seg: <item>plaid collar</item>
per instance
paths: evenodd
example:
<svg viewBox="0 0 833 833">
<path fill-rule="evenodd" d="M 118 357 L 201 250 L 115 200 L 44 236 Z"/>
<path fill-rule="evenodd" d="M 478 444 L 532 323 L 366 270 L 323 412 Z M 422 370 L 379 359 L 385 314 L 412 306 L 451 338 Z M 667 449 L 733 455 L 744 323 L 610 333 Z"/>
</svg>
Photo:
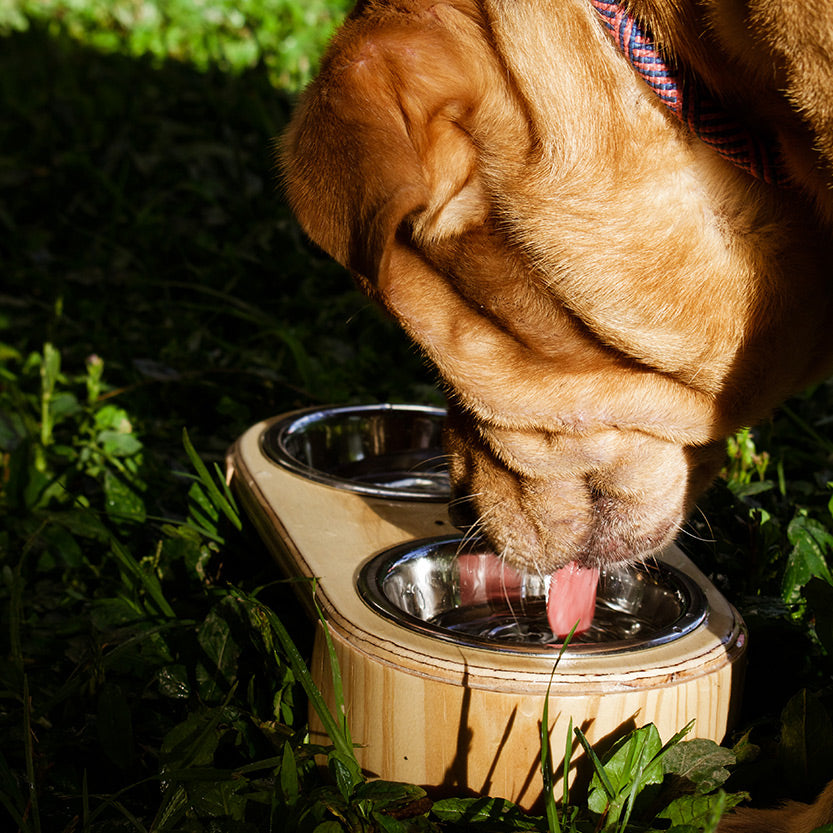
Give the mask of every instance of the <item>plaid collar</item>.
<svg viewBox="0 0 833 833">
<path fill-rule="evenodd" d="M 641 77 L 675 116 L 690 128 L 695 135 L 719 154 L 758 179 L 770 184 L 784 186 L 788 183 L 774 143 L 754 134 L 701 91 L 687 77 L 684 84 L 682 74 L 668 63 L 650 34 L 624 7 L 614 0 L 590 0 L 615 43 Z"/>
</svg>

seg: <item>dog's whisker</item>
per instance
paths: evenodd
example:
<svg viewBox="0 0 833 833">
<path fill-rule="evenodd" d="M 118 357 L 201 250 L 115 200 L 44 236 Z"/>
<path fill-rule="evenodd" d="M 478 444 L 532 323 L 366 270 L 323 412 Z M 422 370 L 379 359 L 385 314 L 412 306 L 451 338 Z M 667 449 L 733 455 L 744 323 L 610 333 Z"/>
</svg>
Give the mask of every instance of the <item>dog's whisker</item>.
<svg viewBox="0 0 833 833">
<path fill-rule="evenodd" d="M 469 544 L 475 540 L 478 536 L 481 524 L 479 518 L 477 521 L 465 530 L 461 536 L 457 546 L 456 555 L 460 555 L 465 550 Z"/>
<path fill-rule="evenodd" d="M 501 571 L 501 579 L 503 595 L 506 600 L 509 611 L 515 623 L 519 623 L 519 617 L 512 604 L 512 601 L 509 595 L 506 591 L 505 578 L 505 571 Z M 506 563 L 506 549 L 505 547 L 501 553 L 501 562 L 505 567 Z"/>
<path fill-rule="evenodd" d="M 683 522 L 676 525 L 676 532 L 681 535 L 685 535 L 689 539 L 703 543 L 715 544 L 716 540 L 710 521 L 701 508 L 698 506 L 694 509 L 701 517 L 708 530 L 708 533 L 713 537 L 706 537 L 697 533 L 694 528 L 691 519 L 688 519 Z"/>
<path fill-rule="evenodd" d="M 467 493 L 467 494 L 454 497 L 451 498 L 449 502 L 449 506 L 460 505 L 464 504 L 469 501 L 473 498 L 477 497 L 482 496 L 483 493 Z"/>
<path fill-rule="evenodd" d="M 474 523 L 465 530 L 458 547 L 458 553 L 477 538 L 479 537 L 484 527 L 489 515 L 498 508 L 495 506 L 489 508 L 486 512 L 482 513 L 476 518 Z"/>
<path fill-rule="evenodd" d="M 435 471 L 440 471 L 442 467 L 446 465 L 449 458 L 447 454 L 440 454 L 421 460 L 412 467 L 411 471 L 422 471 L 426 470 Z"/>
<path fill-rule="evenodd" d="M 691 540 L 702 543 L 713 544 L 717 541 L 712 537 L 705 537 L 693 531 L 687 523 L 679 527 L 677 531 L 679 534 L 684 536 Z"/>
</svg>

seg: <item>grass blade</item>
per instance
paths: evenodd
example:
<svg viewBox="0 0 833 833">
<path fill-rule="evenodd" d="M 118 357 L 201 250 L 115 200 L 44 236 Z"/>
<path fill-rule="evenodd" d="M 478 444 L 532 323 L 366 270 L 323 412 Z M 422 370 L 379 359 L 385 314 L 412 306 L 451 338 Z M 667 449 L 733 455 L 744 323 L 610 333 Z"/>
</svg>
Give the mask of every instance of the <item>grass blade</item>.
<svg viewBox="0 0 833 833">
<path fill-rule="evenodd" d="M 554 796 L 554 777 L 551 758 L 550 740 L 548 731 L 549 719 L 549 713 L 548 709 L 550 688 L 552 679 L 551 675 L 544 704 L 540 731 L 541 739 L 541 769 L 544 789 L 545 809 L 549 833 L 561 833 L 561 828 Z"/>
<path fill-rule="evenodd" d="M 280 643 L 286 658 L 297 680 L 302 686 L 326 733 L 339 753 L 346 758 L 355 758 L 352 744 L 348 744 L 339 724 L 332 715 L 321 693 L 318 689 L 304 660 L 285 627 L 274 612 L 255 601 L 259 615 L 266 620 Z"/>
<path fill-rule="evenodd" d="M 183 428 L 182 435 L 183 446 L 189 459 L 197 474 L 197 478 L 212 500 L 215 506 L 222 512 L 238 531 L 242 530 L 242 523 L 236 503 L 218 467 L 216 472 L 219 481 L 223 483 L 223 492 L 218 488 L 214 479 L 193 446 L 188 435 L 187 429 Z"/>
<path fill-rule="evenodd" d="M 617 795 L 611 783 L 602 763 L 598 757 L 584 734 L 579 727 L 574 727 L 574 733 L 578 738 L 585 751 L 588 756 L 595 771 L 598 775 L 609 801 L 613 801 Z"/>
<path fill-rule="evenodd" d="M 657 762 L 662 759 L 669 750 L 676 745 L 691 731 L 697 720 L 692 719 L 668 741 L 664 744 L 658 753 L 654 757 L 651 762 L 652 763 Z"/>
<path fill-rule="evenodd" d="M 114 536 L 109 535 L 111 550 L 122 568 L 141 585 L 151 598 L 162 615 L 169 618 L 176 618 L 174 611 L 165 598 L 159 581 L 156 575 L 149 573 L 142 569 L 133 556 Z"/>
<path fill-rule="evenodd" d="M 315 584 L 313 584 L 313 601 L 323 632 L 329 655 L 333 685 L 336 711 L 340 717 L 341 729 L 345 742 L 352 750 L 353 746 L 347 720 L 342 677 L 334 646 L 326 620 L 315 595 Z"/>
<path fill-rule="evenodd" d="M 23 704 L 25 759 L 27 781 L 29 788 L 29 807 L 31 811 L 33 833 L 41 833 L 40 815 L 39 808 L 37 786 L 35 776 L 33 738 L 31 722 L 31 702 L 28 675 L 23 674 Z"/>
<path fill-rule="evenodd" d="M 573 742 L 573 719 L 571 715 L 569 722 L 565 748 L 562 781 L 563 793 L 562 806 L 566 808 L 569 804 L 569 771 L 571 763 Z"/>
<path fill-rule="evenodd" d="M 552 765 L 552 757 L 548 727 L 549 723 L 549 702 L 552 683 L 559 664 L 575 633 L 578 622 L 565 638 L 554 663 L 548 684 L 543 708 L 540 735 L 541 742 L 540 765 L 544 789 L 545 807 L 548 826 L 550 833 L 561 833 L 561 824 L 558 817 L 558 811 L 554 796 L 554 773 Z M 562 805 L 562 818 L 566 814 L 568 802 L 568 795 L 569 749 L 571 744 L 572 726 L 572 716 L 567 741 L 568 753 L 565 757 L 564 780 L 564 801 Z"/>
</svg>

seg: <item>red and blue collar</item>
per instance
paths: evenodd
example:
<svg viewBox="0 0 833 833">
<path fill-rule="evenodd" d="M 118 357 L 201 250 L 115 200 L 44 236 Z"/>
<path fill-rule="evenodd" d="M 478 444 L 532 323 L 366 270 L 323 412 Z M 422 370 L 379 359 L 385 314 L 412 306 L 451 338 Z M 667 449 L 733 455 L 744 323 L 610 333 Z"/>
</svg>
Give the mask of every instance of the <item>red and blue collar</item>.
<svg viewBox="0 0 833 833">
<path fill-rule="evenodd" d="M 788 182 L 774 144 L 753 133 L 706 95 L 687 77 L 683 83 L 683 75 L 668 62 L 654 42 L 652 35 L 624 7 L 614 0 L 590 0 L 615 43 L 641 77 L 675 116 L 692 130 L 695 135 L 719 154 L 758 179 L 770 184 L 785 186 Z"/>
</svg>

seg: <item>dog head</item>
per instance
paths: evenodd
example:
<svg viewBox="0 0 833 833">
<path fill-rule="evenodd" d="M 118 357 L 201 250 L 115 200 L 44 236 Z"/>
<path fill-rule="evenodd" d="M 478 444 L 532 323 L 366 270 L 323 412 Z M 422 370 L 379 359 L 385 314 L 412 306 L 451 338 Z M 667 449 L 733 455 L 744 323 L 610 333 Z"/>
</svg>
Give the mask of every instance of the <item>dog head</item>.
<svg viewBox="0 0 833 833">
<path fill-rule="evenodd" d="M 454 490 L 469 501 L 482 531 L 510 562 L 548 572 L 574 559 L 591 567 L 642 558 L 666 546 L 720 466 L 724 436 L 766 413 L 780 399 L 822 372 L 827 356 L 819 334 L 828 309 L 824 285 L 829 269 L 828 247 L 801 199 L 757 184 L 701 146 L 670 118 L 613 49 L 584 1 L 411 3 L 361 3 L 332 45 L 317 81 L 305 93 L 283 142 L 282 163 L 290 203 L 312 239 L 350 268 L 361 286 L 396 318 L 439 370 L 450 392 L 447 444 Z"/>
</svg>

